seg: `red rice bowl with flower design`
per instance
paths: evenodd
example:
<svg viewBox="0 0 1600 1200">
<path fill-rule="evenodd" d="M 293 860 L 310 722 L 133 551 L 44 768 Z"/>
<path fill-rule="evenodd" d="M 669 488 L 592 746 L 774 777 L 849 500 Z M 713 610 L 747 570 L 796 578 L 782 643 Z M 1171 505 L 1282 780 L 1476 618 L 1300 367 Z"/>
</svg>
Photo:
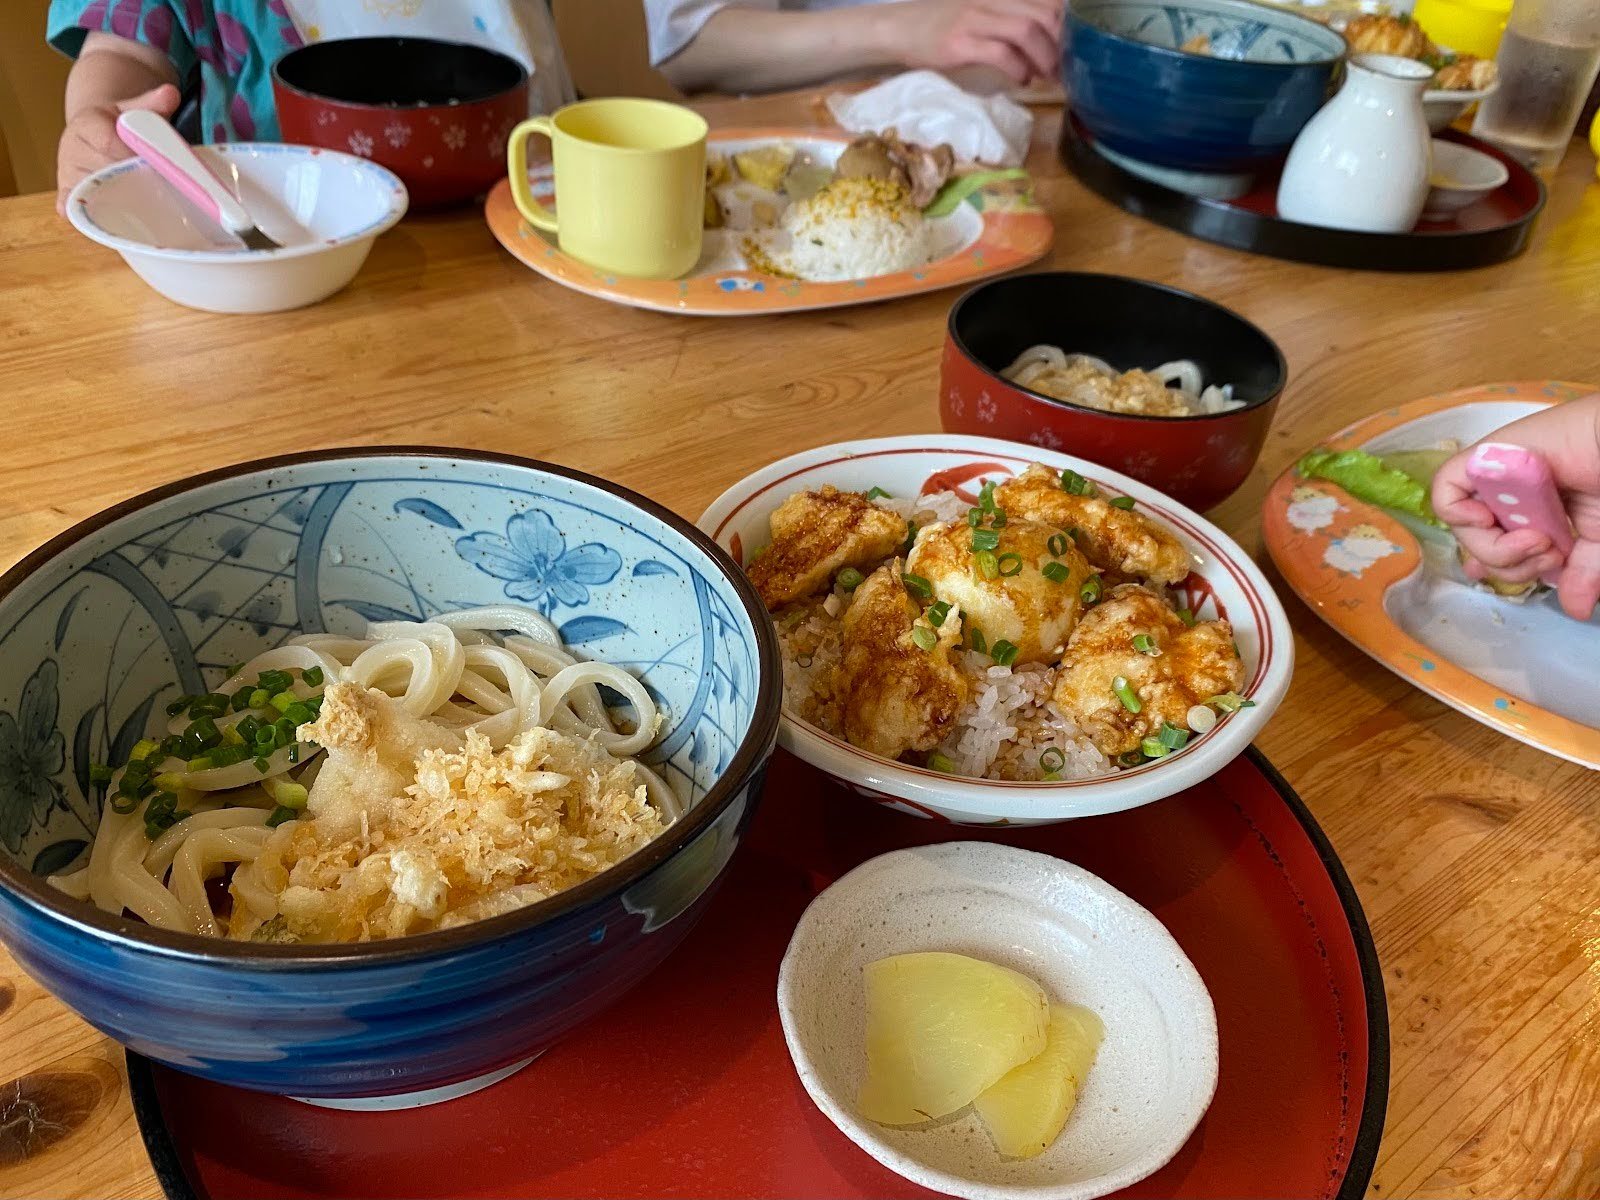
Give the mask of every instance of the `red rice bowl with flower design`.
<svg viewBox="0 0 1600 1200">
<path fill-rule="evenodd" d="M 1287 379 L 1287 363 L 1273 339 L 1238 314 L 1200 296 L 1147 281 L 1106 274 L 1045 272 L 1001 278 L 968 291 L 951 309 L 941 368 L 940 416 L 945 431 L 1001 438 L 1070 453 L 1143 481 L 1193 509 L 1204 510 L 1221 503 L 1245 481 L 1258 458 Z M 1215 415 L 1168 417 L 1108 412 L 1049 397 L 1007 380 L 1001 374 L 1023 351 L 1040 344 L 1101 358 L 1120 371 L 1187 359 L 1198 365 L 1206 385 L 1230 385 L 1241 407 Z"/>
<path fill-rule="evenodd" d="M 273 68 L 272 81 L 283 141 L 362 155 L 391 170 L 407 185 L 413 210 L 444 208 L 484 194 L 506 174 L 506 142 L 514 126 L 529 114 L 529 75 L 521 63 L 507 55 L 477 46 L 422 38 L 374 37 L 310 43 L 281 57 Z"/>
</svg>

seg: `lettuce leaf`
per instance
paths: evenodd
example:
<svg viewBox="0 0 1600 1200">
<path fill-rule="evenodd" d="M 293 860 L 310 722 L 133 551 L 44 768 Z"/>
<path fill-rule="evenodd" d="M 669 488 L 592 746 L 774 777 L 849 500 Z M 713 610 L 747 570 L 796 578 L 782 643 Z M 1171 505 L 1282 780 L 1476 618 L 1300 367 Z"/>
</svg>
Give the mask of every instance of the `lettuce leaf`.
<svg viewBox="0 0 1600 1200">
<path fill-rule="evenodd" d="M 1336 451 L 1317 449 L 1306 454 L 1298 463 L 1297 470 L 1302 477 L 1325 479 L 1340 486 L 1354 498 L 1421 519 L 1431 525 L 1443 527 L 1431 508 L 1428 484 L 1388 465 L 1378 457 L 1361 450 Z"/>
</svg>

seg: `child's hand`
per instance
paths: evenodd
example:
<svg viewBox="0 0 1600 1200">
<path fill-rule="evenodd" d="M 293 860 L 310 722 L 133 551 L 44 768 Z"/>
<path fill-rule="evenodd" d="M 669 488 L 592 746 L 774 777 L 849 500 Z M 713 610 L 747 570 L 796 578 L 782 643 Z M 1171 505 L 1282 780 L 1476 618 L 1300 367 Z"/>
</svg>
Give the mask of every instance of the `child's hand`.
<svg viewBox="0 0 1600 1200">
<path fill-rule="evenodd" d="M 1574 527 L 1575 543 L 1557 582 L 1561 604 L 1567 615 L 1579 620 L 1590 620 L 1600 599 L 1600 394 L 1549 408 L 1495 431 L 1491 439 L 1536 451 L 1547 461 Z M 1475 580 L 1490 575 L 1510 583 L 1535 579 L 1558 566 L 1561 559 L 1546 535 L 1527 529 L 1508 531 L 1499 528 L 1488 508 L 1474 498 L 1475 486 L 1465 473 L 1469 450 L 1450 458 L 1434 479 L 1432 500 L 1436 514 L 1451 527 L 1467 556 L 1466 571 Z"/>
<path fill-rule="evenodd" d="M 985 65 L 999 70 L 1019 86 L 1039 77 L 1055 79 L 1060 69 L 1059 52 L 1062 0 L 910 0 L 883 9 L 899 18 L 904 37 L 903 60 L 906 66 L 942 70 Z"/>
<path fill-rule="evenodd" d="M 107 165 L 131 156 L 118 135 L 115 126 L 116 119 L 123 112 L 141 109 L 154 111 L 169 119 L 176 111 L 181 98 L 178 89 L 169 83 L 163 83 L 140 94 L 118 102 L 83 107 L 74 113 L 64 130 L 58 148 L 58 210 L 64 214 L 67 198 L 73 187 L 84 178 Z"/>
</svg>

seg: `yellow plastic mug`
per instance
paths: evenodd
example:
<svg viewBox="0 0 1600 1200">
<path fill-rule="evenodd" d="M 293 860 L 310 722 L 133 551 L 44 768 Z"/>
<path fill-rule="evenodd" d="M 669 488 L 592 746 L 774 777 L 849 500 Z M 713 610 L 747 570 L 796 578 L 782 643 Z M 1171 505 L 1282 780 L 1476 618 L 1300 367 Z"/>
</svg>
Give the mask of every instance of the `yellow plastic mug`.
<svg viewBox="0 0 1600 1200">
<path fill-rule="evenodd" d="M 518 210 L 534 227 L 555 234 L 562 251 L 598 269 L 635 277 L 665 279 L 678 278 L 693 268 L 702 251 L 707 123 L 701 116 L 682 106 L 652 99 L 616 98 L 580 102 L 518 124 L 507 146 L 509 180 Z M 553 213 L 534 197 L 527 173 L 527 138 L 536 132 L 551 139 L 557 212 Z"/>
</svg>

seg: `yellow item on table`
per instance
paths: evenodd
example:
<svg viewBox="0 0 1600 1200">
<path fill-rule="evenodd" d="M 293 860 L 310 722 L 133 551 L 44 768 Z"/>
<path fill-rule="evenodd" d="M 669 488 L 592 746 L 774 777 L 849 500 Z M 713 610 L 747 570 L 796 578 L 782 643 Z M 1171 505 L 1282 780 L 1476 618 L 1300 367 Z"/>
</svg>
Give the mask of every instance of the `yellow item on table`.
<svg viewBox="0 0 1600 1200">
<path fill-rule="evenodd" d="M 700 258 L 706 206 L 706 121 L 688 108 L 655 99 L 614 98 L 581 102 L 520 123 L 513 132 L 507 146 L 509 184 L 518 210 L 536 228 L 556 235 L 562 251 L 600 270 L 641 278 L 674 279 L 688 273 Z M 553 213 L 536 199 L 527 172 L 527 138 L 536 133 L 551 138 L 557 212 Z"/>
<path fill-rule="evenodd" d="M 1589 141 L 1592 150 L 1595 154 L 1597 159 L 1596 168 L 1597 178 L 1600 178 L 1600 113 L 1597 113 L 1590 130 Z"/>
<path fill-rule="evenodd" d="M 1512 6 L 1512 0 L 1416 0 L 1412 16 L 1434 44 L 1457 52 L 1471 54 L 1481 58 L 1494 59 Z"/>
</svg>

